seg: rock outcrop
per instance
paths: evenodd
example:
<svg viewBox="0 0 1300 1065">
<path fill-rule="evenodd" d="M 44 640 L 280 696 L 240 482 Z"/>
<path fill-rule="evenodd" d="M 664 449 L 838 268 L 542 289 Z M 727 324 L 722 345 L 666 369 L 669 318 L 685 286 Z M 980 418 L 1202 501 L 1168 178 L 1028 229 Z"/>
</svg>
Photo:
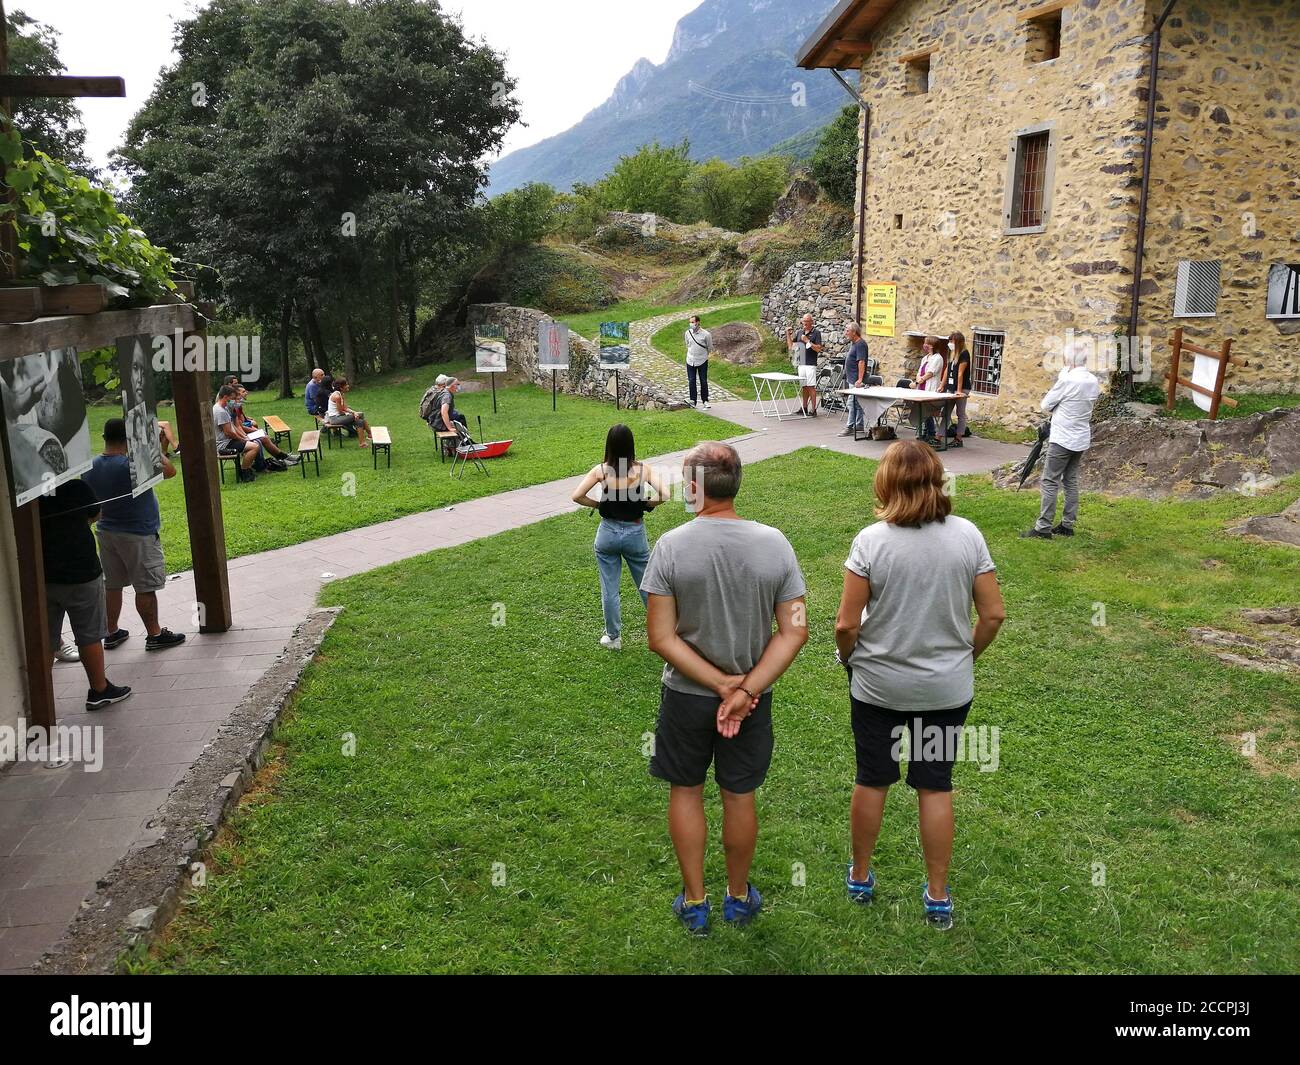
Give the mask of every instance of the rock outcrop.
<svg viewBox="0 0 1300 1065">
<path fill-rule="evenodd" d="M 1114 418 L 1094 425 L 1092 445 L 1081 467 L 1080 480 L 1083 490 L 1151 498 L 1167 497 L 1206 498 L 1226 489 L 1248 494 L 1267 489 L 1278 480 L 1300 471 L 1300 408 L 1273 410 L 1239 418 L 1191 421 L 1168 418 L 1136 419 Z M 1019 482 L 1019 466 L 1006 466 L 994 473 L 995 481 L 1004 487 L 1013 487 Z M 1027 483 L 1027 487 L 1038 483 L 1040 468 Z M 1271 521 L 1285 521 L 1279 514 Z"/>
</svg>

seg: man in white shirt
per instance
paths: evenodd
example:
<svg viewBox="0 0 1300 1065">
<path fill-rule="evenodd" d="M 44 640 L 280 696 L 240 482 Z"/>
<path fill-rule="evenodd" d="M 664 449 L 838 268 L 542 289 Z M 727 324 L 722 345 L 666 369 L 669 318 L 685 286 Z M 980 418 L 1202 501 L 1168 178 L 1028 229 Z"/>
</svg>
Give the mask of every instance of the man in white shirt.
<svg viewBox="0 0 1300 1065">
<path fill-rule="evenodd" d="M 1091 420 L 1094 406 L 1100 394 L 1100 387 L 1096 378 L 1086 367 L 1089 355 L 1088 345 L 1076 343 L 1066 347 L 1065 367 L 1040 405 L 1043 410 L 1052 414 L 1050 434 L 1041 481 L 1041 510 L 1034 528 L 1021 533 L 1021 538 L 1052 539 L 1053 535 L 1073 536 L 1078 514 L 1078 468 L 1091 442 Z M 1064 486 L 1064 506 L 1061 523 L 1054 525 L 1057 497 Z"/>
<path fill-rule="evenodd" d="M 697 406 L 697 378 L 699 386 L 699 395 L 702 400 L 701 409 L 710 410 L 708 378 L 708 364 L 712 343 L 711 333 L 701 327 L 700 318 L 697 314 L 690 317 L 689 326 L 685 333 L 686 357 L 690 401 L 692 406 Z"/>
</svg>

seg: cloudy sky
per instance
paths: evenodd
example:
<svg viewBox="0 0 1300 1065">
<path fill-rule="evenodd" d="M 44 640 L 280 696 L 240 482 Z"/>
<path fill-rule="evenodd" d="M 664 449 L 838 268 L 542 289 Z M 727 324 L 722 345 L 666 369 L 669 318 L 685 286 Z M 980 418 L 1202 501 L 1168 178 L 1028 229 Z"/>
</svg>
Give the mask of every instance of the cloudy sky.
<svg viewBox="0 0 1300 1065">
<path fill-rule="evenodd" d="M 619 78 L 642 56 L 658 63 L 665 59 L 676 21 L 699 4 L 700 0 L 657 0 L 643 5 L 611 0 L 443 0 L 443 9 L 459 14 L 469 35 L 483 38 L 506 55 L 507 67 L 519 82 L 518 93 L 527 127 L 518 126 L 507 135 L 506 151 L 522 147 L 568 128 L 605 99 Z M 88 132 L 88 150 L 93 160 L 103 166 L 110 151 L 119 144 L 130 117 L 149 95 L 159 69 L 173 61 L 171 42 L 174 21 L 205 5 L 205 0 L 10 0 L 8 10 L 20 10 L 60 31 L 60 52 L 71 75 L 119 75 L 126 79 L 127 100 L 84 100 L 80 102 Z"/>
</svg>

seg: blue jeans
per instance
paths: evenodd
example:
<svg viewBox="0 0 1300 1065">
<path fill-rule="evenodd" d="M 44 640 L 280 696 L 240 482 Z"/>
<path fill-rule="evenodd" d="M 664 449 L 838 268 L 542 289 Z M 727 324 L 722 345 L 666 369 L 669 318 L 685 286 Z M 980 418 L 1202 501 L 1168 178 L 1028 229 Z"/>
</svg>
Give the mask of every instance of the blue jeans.
<svg viewBox="0 0 1300 1065">
<path fill-rule="evenodd" d="M 847 427 L 858 430 L 865 428 L 864 423 L 864 414 L 856 396 L 848 396 L 848 416 Z"/>
<path fill-rule="evenodd" d="M 649 556 L 649 547 L 644 524 L 602 519 L 595 538 L 594 547 L 599 569 L 602 603 L 606 634 L 612 639 L 618 639 L 621 631 L 621 586 L 622 564 L 625 559 L 635 585 L 639 592 Z M 647 597 L 641 592 L 643 604 Z"/>
<path fill-rule="evenodd" d="M 708 366 L 708 360 L 696 367 L 688 363 L 687 368 L 690 400 L 693 405 L 697 402 L 697 379 L 699 384 L 699 394 L 705 403 L 709 403 Z"/>
</svg>

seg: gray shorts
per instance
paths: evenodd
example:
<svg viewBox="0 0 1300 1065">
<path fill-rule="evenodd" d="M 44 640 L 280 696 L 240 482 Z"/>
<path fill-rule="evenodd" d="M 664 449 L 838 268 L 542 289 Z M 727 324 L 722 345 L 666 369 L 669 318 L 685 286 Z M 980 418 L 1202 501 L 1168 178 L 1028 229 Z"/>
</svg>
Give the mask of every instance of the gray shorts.
<svg viewBox="0 0 1300 1065">
<path fill-rule="evenodd" d="M 70 623 L 74 641 L 78 647 L 87 646 L 102 641 L 106 633 L 106 613 L 103 577 L 82 584 L 57 584 L 49 583 L 45 584 L 48 619 L 48 631 L 52 650 L 60 646 L 65 614 Z"/>
<path fill-rule="evenodd" d="M 130 586 L 138 593 L 156 592 L 164 587 L 166 573 L 159 535 L 155 534 L 138 534 L 97 530 L 105 584 L 107 590 L 120 590 Z"/>
</svg>

